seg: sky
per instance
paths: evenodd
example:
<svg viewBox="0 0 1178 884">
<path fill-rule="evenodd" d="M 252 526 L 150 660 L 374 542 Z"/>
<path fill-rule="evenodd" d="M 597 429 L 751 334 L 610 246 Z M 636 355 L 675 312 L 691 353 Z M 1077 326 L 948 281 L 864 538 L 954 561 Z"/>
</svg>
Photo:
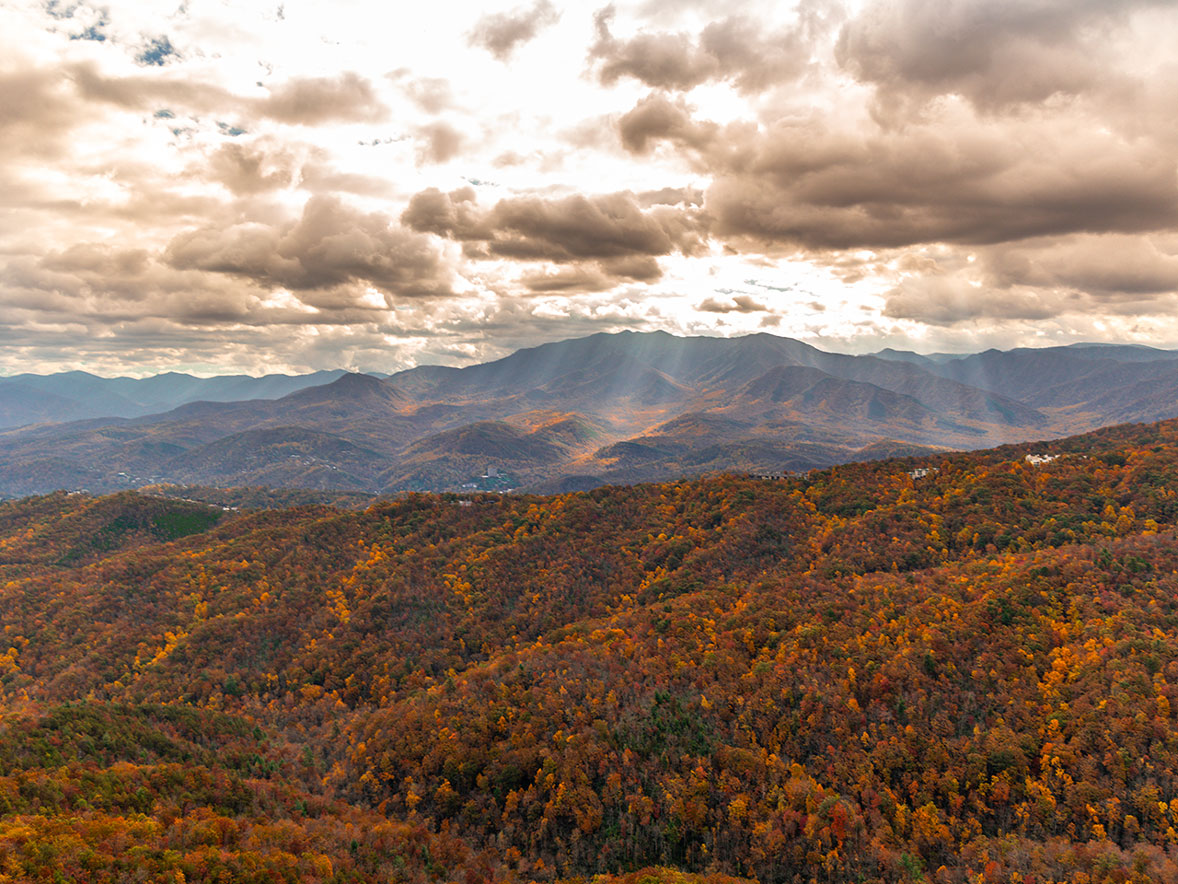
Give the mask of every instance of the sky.
<svg viewBox="0 0 1178 884">
<path fill-rule="evenodd" d="M 672 0 L 604 3 L 456 3 L 0 0 L 0 374 L 82 369 L 105 375 L 300 372 L 330 367 L 389 372 L 419 364 L 469 364 L 547 341 L 625 329 L 728 336 L 768 331 L 847 353 L 894 347 L 933 353 L 1102 341 L 1178 345 L 1178 0 L 803 0 L 799 3 Z"/>
</svg>

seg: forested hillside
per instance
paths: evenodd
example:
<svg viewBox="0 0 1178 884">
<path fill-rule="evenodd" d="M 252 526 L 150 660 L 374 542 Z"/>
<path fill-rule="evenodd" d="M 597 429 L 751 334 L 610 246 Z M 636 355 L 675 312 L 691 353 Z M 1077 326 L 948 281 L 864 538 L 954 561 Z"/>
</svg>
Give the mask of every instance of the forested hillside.
<svg viewBox="0 0 1178 884">
<path fill-rule="evenodd" d="M 628 874 L 627 884 L 681 881 L 684 874 L 739 876 L 770 882 L 1176 881 L 1178 870 L 1178 422 L 1117 427 L 1056 442 L 842 466 L 782 480 L 729 476 L 551 496 L 411 495 L 354 512 L 320 505 L 249 512 L 127 493 L 103 498 L 60 494 L 0 504 L 0 881 L 534 881 Z"/>
</svg>

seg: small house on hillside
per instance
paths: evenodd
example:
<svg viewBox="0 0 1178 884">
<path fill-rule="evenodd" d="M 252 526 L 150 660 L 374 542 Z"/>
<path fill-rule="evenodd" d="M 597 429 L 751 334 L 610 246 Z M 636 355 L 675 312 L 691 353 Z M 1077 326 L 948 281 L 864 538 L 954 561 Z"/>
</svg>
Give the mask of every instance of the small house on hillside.
<svg viewBox="0 0 1178 884">
<path fill-rule="evenodd" d="M 1027 454 L 1025 457 L 1025 461 L 1029 464 L 1034 466 L 1046 464 L 1058 459 L 1060 455 L 1051 455 Z"/>
</svg>

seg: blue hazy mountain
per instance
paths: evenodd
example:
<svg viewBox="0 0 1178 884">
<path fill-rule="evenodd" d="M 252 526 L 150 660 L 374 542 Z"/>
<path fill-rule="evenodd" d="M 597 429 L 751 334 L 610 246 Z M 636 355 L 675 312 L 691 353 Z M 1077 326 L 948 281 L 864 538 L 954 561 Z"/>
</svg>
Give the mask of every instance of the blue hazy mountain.
<svg viewBox="0 0 1178 884">
<path fill-rule="evenodd" d="M 144 378 L 104 378 L 80 370 L 46 375 L 21 374 L 0 378 L 0 428 L 54 421 L 58 422 L 101 417 L 134 417 L 171 410 L 179 405 L 196 401 L 222 402 L 259 399 L 275 399 L 306 388 L 329 383 L 346 373 L 340 369 L 301 375 L 274 374 L 258 377 L 239 375 L 203 378 L 187 374 L 171 372 Z"/>
</svg>

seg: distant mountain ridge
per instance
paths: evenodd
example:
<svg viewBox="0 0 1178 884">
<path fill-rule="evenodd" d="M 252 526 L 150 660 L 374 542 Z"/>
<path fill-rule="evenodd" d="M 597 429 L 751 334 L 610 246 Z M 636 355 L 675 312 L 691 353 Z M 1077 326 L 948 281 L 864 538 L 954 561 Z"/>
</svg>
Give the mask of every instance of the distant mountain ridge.
<svg viewBox="0 0 1178 884">
<path fill-rule="evenodd" d="M 388 493 L 406 490 L 527 489 L 545 490 L 666 479 L 717 471 L 772 473 L 803 470 L 856 460 L 1051 438 L 1117 423 L 1160 420 L 1178 415 L 1178 353 L 1135 346 L 1094 345 L 928 356 L 892 350 L 858 356 L 826 352 L 796 340 L 765 334 L 734 338 L 678 337 L 669 334 L 622 332 L 539 345 L 491 362 L 460 368 L 424 366 L 385 377 L 351 373 L 203 379 L 174 374 L 145 379 L 103 379 L 81 373 L 0 379 L 0 420 L 21 412 L 39 415 L 37 425 L 0 430 L 0 495 L 16 496 L 61 488 L 106 491 L 160 482 L 217 486 L 245 485 Z M 110 407 L 110 414 L 52 417 Z"/>
<path fill-rule="evenodd" d="M 23 374 L 0 377 L 0 428 L 18 427 L 36 423 L 70 421 L 102 417 L 137 417 L 169 410 L 186 403 L 198 401 L 223 402 L 257 399 L 276 399 L 305 388 L 329 383 L 346 374 L 345 370 L 330 370 L 301 375 L 272 374 L 259 377 L 237 375 L 203 378 L 187 374 L 171 372 L 144 378 L 105 378 L 78 370 L 47 375 Z"/>
</svg>

